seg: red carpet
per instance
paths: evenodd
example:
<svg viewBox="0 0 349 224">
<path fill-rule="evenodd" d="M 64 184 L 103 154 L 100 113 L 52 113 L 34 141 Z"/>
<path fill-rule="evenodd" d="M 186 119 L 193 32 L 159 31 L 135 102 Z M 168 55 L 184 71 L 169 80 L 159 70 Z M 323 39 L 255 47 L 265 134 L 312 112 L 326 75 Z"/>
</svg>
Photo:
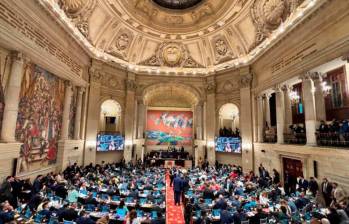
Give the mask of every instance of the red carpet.
<svg viewBox="0 0 349 224">
<path fill-rule="evenodd" d="M 174 203 L 174 194 L 173 189 L 174 188 L 170 187 L 170 180 L 169 175 L 170 174 L 166 173 L 166 224 L 185 224 L 183 210 L 183 206 L 175 206 Z"/>
</svg>

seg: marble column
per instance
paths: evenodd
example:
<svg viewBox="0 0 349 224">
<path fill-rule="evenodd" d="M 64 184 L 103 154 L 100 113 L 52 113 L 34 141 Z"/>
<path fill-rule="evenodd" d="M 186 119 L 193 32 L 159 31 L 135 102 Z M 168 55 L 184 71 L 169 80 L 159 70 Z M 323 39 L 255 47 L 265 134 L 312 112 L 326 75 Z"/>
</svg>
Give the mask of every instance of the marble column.
<svg viewBox="0 0 349 224">
<path fill-rule="evenodd" d="M 302 80 L 302 85 L 303 101 L 304 105 L 305 121 L 306 131 L 307 145 L 316 145 L 316 134 L 315 136 L 316 128 L 316 122 L 317 124 L 316 113 L 315 101 L 314 90 L 314 83 L 312 79 L 311 78 L 311 74 L 308 73 L 300 77 Z"/>
<path fill-rule="evenodd" d="M 291 129 L 289 127 L 293 124 L 292 117 L 292 104 L 289 96 L 290 94 L 291 89 L 290 86 L 286 85 L 285 84 L 282 88 L 284 97 L 285 117 L 285 125 L 284 127 L 285 133 L 289 133 Z"/>
<path fill-rule="evenodd" d="M 216 104 L 215 100 L 216 96 L 215 92 L 216 88 L 216 84 L 213 76 L 207 79 L 207 85 L 206 90 L 207 94 L 206 109 L 206 131 L 207 159 L 210 165 L 214 165 L 215 163 L 216 158 L 214 144 L 216 128 L 215 129 L 216 117 Z"/>
<path fill-rule="evenodd" d="M 263 98 L 262 96 L 258 96 L 256 97 L 257 103 L 257 128 L 258 130 L 257 141 L 260 143 L 264 142 L 264 121 L 263 116 L 264 118 L 263 107 Z"/>
<path fill-rule="evenodd" d="M 70 116 L 70 111 L 72 96 L 73 92 L 71 83 L 68 81 L 66 81 L 65 84 L 65 89 L 64 106 L 63 110 L 62 123 L 61 140 L 68 140 L 69 138 L 69 132 Z"/>
<path fill-rule="evenodd" d="M 74 130 L 74 139 L 77 140 L 81 139 L 80 133 L 81 123 L 82 104 L 84 89 L 80 87 L 79 86 L 77 100 L 76 111 L 74 125 L 75 123 Z"/>
<path fill-rule="evenodd" d="M 203 138 L 203 129 L 202 131 L 203 123 L 203 104 L 204 103 L 200 102 L 196 105 L 195 109 L 196 123 L 196 139 L 202 140 Z"/>
<path fill-rule="evenodd" d="M 264 125 L 266 129 L 267 125 L 270 129 L 271 125 L 270 108 L 270 100 L 271 94 L 267 93 L 266 92 L 263 96 L 264 100 L 264 113 L 265 117 L 264 120 L 265 122 Z"/>
<path fill-rule="evenodd" d="M 124 158 L 126 163 L 130 162 L 132 159 L 133 136 L 134 132 L 133 131 L 135 119 L 135 92 L 136 88 L 135 75 L 134 73 L 128 73 L 128 77 L 126 81 L 126 98 L 125 103 L 126 101 L 125 114 L 125 141 Z"/>
<path fill-rule="evenodd" d="M 277 132 L 277 143 L 281 144 L 284 143 L 284 133 L 285 117 L 285 113 L 284 96 L 283 91 L 282 91 L 280 86 L 276 86 L 278 87 L 275 87 L 276 110 L 276 114 Z"/>
<path fill-rule="evenodd" d="M 24 71 L 23 72 L 24 64 L 23 54 L 17 52 L 13 52 L 11 56 L 12 56 L 12 63 L 10 75 L 5 95 L 5 105 L 3 119 L 2 124 L 1 137 L 2 141 L 7 142 L 15 142 L 15 135 L 17 118 L 18 114 L 19 98 L 21 88 L 21 84 Z"/>
<path fill-rule="evenodd" d="M 322 121 L 320 120 L 326 121 L 326 115 L 325 100 L 322 87 L 322 83 L 323 81 L 321 73 L 315 72 L 311 74 L 311 76 L 314 82 L 315 92 L 314 91 L 315 101 L 316 115 L 317 121 Z"/>
<path fill-rule="evenodd" d="M 241 109 L 240 114 L 240 123 L 242 124 L 240 128 L 241 132 L 242 150 L 242 165 L 244 172 L 248 172 L 254 169 L 254 152 L 253 147 L 252 112 L 251 84 L 253 76 L 252 75 L 249 67 L 240 68 L 240 100 L 241 104 L 240 109 Z"/>
<path fill-rule="evenodd" d="M 138 139 L 142 139 L 144 138 L 143 133 L 144 133 L 145 119 L 145 106 L 142 100 L 140 100 L 138 104 L 138 130 L 137 137 Z"/>
</svg>

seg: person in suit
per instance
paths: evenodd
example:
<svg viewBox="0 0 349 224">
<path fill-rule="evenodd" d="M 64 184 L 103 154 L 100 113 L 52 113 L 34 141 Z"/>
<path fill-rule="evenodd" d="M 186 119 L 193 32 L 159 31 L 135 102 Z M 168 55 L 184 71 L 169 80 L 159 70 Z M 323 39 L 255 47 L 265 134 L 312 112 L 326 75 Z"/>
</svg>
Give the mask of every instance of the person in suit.
<svg viewBox="0 0 349 224">
<path fill-rule="evenodd" d="M 312 192 L 313 196 L 315 197 L 317 194 L 318 189 L 319 191 L 319 186 L 317 182 L 314 177 L 310 177 L 309 184 L 308 183 L 310 192 Z"/>
<path fill-rule="evenodd" d="M 242 208 L 240 207 L 239 206 L 236 213 L 234 213 L 233 218 L 233 223 L 236 224 L 241 224 L 241 221 L 245 221 L 247 218 L 247 217 Z"/>
<path fill-rule="evenodd" d="M 332 185 L 328 180 L 327 178 L 323 178 L 323 182 L 321 184 L 321 191 L 323 195 L 325 200 L 326 206 L 329 206 L 331 204 L 332 200 Z"/>
<path fill-rule="evenodd" d="M 275 169 L 273 169 L 273 184 L 278 185 L 280 182 L 280 176 L 279 172 Z"/>
<path fill-rule="evenodd" d="M 298 182 L 298 191 L 303 191 L 303 192 L 307 191 L 309 184 L 310 183 L 306 180 L 301 176 L 300 175 Z"/>
<path fill-rule="evenodd" d="M 14 178 L 12 176 L 8 176 L 1 185 L 0 190 L 0 202 L 9 201 L 12 206 L 12 202 L 14 201 L 13 190 L 11 183 L 13 182 Z"/>
<path fill-rule="evenodd" d="M 83 210 L 80 213 L 80 217 L 76 220 L 76 224 L 95 224 L 95 220 L 94 222 L 93 219 L 91 219 L 89 215 Z"/>
<path fill-rule="evenodd" d="M 173 183 L 174 195 L 175 205 L 180 205 L 180 200 L 181 194 L 183 190 L 183 182 L 181 178 L 177 175 L 174 179 Z"/>
<path fill-rule="evenodd" d="M 256 212 L 255 216 L 251 217 L 250 222 L 250 224 L 259 224 L 261 219 L 263 219 L 267 218 L 267 214 L 263 212 L 262 207 L 259 206 L 257 209 L 257 214 Z"/>
<path fill-rule="evenodd" d="M 220 223 L 223 224 L 230 224 L 234 222 L 234 220 L 232 215 L 229 211 L 228 212 L 226 208 L 225 208 L 221 210 L 220 217 Z"/>
<path fill-rule="evenodd" d="M 227 208 L 228 206 L 226 201 L 223 196 L 224 195 L 219 195 L 219 198 L 215 204 L 213 208 L 216 209 L 220 209 L 222 210 Z"/>
</svg>

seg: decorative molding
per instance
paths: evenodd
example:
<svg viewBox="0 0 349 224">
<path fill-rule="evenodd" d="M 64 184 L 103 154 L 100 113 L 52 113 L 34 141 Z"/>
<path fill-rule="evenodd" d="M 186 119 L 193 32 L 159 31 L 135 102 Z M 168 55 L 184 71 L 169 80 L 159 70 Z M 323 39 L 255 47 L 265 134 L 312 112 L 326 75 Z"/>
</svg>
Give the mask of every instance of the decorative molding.
<svg viewBox="0 0 349 224">
<path fill-rule="evenodd" d="M 137 85 L 135 80 L 133 80 L 129 79 L 125 81 L 126 83 L 127 91 L 135 91 L 137 89 Z"/>
<path fill-rule="evenodd" d="M 277 29 L 289 17 L 291 13 L 295 11 L 298 7 L 305 0 L 254 0 L 251 9 L 251 16 L 253 21 L 256 28 L 256 33 L 254 42 L 250 47 L 249 51 L 251 51 L 264 41 L 271 33 L 273 31 Z"/>
<path fill-rule="evenodd" d="M 156 66 L 180 67 L 189 68 L 203 68 L 204 66 L 200 64 L 196 61 L 189 55 L 189 51 L 186 48 L 182 43 L 174 42 L 166 42 L 159 45 L 154 55 L 140 63 L 141 65 Z"/>
<path fill-rule="evenodd" d="M 251 73 L 247 73 L 249 74 L 240 75 L 240 87 L 243 88 L 251 87 L 252 82 L 253 78 L 253 75 Z"/>
<path fill-rule="evenodd" d="M 82 66 L 79 64 L 67 54 L 66 54 L 64 49 L 49 40 L 51 39 L 40 30 L 35 28 L 24 18 L 19 15 L 13 10 L 11 8 L 8 4 L 4 2 L 0 2 L 0 16 L 2 21 L 4 21 L 19 33 L 23 35 L 32 42 L 35 46 L 40 48 L 44 50 L 56 58 L 61 62 L 68 66 L 72 72 L 81 77 L 83 71 Z"/>
</svg>

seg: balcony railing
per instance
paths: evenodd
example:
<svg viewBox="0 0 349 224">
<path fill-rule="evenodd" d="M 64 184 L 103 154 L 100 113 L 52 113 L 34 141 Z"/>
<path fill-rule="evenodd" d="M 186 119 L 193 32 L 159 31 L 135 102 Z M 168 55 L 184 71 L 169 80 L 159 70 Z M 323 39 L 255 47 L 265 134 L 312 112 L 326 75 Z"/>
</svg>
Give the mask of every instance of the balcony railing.
<svg viewBox="0 0 349 224">
<path fill-rule="evenodd" d="M 298 144 L 303 145 L 301 144 L 306 144 L 306 133 L 284 133 L 284 142 L 287 144 Z"/>
<path fill-rule="evenodd" d="M 317 144 L 320 146 L 326 146 L 345 147 L 349 147 L 349 133 L 337 133 L 339 132 L 322 133 L 316 132 L 316 136 Z"/>
</svg>

